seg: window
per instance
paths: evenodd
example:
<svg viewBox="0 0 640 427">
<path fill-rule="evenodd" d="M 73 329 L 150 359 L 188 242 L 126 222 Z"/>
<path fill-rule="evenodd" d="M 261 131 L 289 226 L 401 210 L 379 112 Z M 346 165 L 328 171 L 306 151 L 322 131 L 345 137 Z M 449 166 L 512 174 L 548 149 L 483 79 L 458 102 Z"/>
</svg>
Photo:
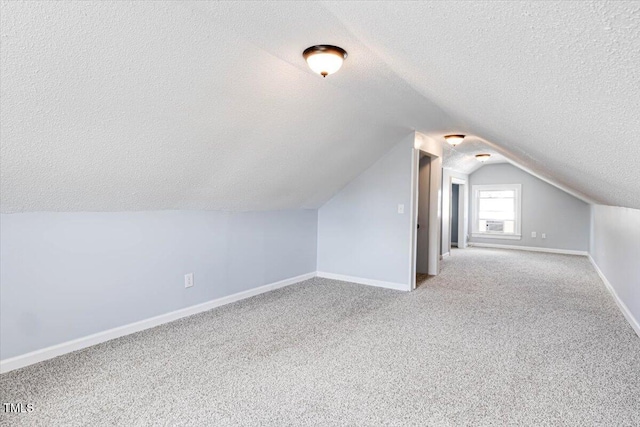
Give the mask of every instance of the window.
<svg viewBox="0 0 640 427">
<path fill-rule="evenodd" d="M 509 239 L 521 239 L 521 184 L 507 184 L 505 185 L 473 185 L 473 215 L 472 236 L 475 237 Z"/>
</svg>

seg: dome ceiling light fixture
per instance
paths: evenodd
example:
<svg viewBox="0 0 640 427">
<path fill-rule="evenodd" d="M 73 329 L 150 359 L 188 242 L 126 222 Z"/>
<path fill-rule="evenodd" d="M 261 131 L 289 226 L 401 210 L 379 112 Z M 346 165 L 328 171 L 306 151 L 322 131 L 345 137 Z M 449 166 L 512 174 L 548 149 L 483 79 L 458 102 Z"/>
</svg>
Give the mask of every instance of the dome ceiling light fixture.
<svg viewBox="0 0 640 427">
<path fill-rule="evenodd" d="M 445 135 L 444 137 L 447 142 L 453 146 L 456 146 L 463 142 L 465 135 L 459 134 L 452 134 L 450 135 Z"/>
<path fill-rule="evenodd" d="M 489 159 L 491 155 L 489 154 L 479 154 L 475 155 L 476 159 L 481 162 L 485 162 Z"/>
<path fill-rule="evenodd" d="M 303 56 L 311 69 L 315 72 L 325 77 L 338 71 L 347 57 L 347 52 L 343 49 L 339 47 L 331 45 L 315 45 L 304 50 Z"/>
</svg>

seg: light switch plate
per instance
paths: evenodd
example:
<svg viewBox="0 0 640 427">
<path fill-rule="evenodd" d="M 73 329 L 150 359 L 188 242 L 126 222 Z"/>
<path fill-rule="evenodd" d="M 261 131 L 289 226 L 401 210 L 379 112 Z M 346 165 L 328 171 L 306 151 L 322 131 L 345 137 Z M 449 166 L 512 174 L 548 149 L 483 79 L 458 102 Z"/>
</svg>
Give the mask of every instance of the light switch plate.
<svg viewBox="0 0 640 427">
<path fill-rule="evenodd" d="M 399 204 L 398 207 L 398 214 L 404 214 L 404 206 L 405 208 L 404 204 Z"/>
</svg>

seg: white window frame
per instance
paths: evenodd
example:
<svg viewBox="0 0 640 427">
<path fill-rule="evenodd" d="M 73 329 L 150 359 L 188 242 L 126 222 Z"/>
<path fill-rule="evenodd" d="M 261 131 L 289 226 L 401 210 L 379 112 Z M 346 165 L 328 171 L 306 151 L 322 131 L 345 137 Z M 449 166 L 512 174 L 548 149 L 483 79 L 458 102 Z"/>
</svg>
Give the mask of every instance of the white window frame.
<svg viewBox="0 0 640 427">
<path fill-rule="evenodd" d="M 472 192 L 473 195 L 472 202 L 473 207 L 472 212 L 472 237 L 484 238 L 521 240 L 521 184 L 497 184 L 495 185 L 472 185 Z M 478 229 L 479 221 L 479 191 L 505 191 L 507 190 L 515 190 L 515 220 L 514 233 L 486 232 Z"/>
</svg>

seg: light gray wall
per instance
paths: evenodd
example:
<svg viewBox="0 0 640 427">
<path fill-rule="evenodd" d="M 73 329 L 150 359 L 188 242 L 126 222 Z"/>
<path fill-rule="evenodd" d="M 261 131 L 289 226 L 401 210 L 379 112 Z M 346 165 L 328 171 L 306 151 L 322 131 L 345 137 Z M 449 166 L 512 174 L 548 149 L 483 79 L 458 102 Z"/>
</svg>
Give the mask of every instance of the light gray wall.
<svg viewBox="0 0 640 427">
<path fill-rule="evenodd" d="M 412 153 L 415 139 L 412 132 L 383 157 L 339 192 L 318 211 L 318 271 L 401 284 L 409 284 L 409 263 L 411 250 L 410 219 Z M 404 204 L 404 214 L 398 214 L 397 209 L 399 204 Z"/>
<path fill-rule="evenodd" d="M 113 213 L 36 213 L 1 215 L 0 357 L 4 359 L 186 307 L 316 270 L 317 210 L 296 210 L 242 213 L 170 211 Z M 195 287 L 184 289 L 184 274 L 194 272 Z"/>
<path fill-rule="evenodd" d="M 512 165 L 507 163 L 485 165 L 470 175 L 470 185 L 511 184 L 522 184 L 522 240 L 514 240 L 471 237 L 470 242 L 512 245 L 585 251 L 589 250 L 590 218 L 590 208 L 588 204 Z M 472 233 L 473 188 L 470 188 L 470 196 L 469 233 Z M 530 237 L 532 230 L 537 232 L 537 238 Z M 541 239 L 541 233 L 546 233 L 547 239 Z"/>
<path fill-rule="evenodd" d="M 594 205 L 592 206 L 590 254 L 596 264 L 615 290 L 620 300 L 624 303 L 635 320 L 636 325 L 640 324 L 640 210 L 627 208 Z"/>
</svg>

